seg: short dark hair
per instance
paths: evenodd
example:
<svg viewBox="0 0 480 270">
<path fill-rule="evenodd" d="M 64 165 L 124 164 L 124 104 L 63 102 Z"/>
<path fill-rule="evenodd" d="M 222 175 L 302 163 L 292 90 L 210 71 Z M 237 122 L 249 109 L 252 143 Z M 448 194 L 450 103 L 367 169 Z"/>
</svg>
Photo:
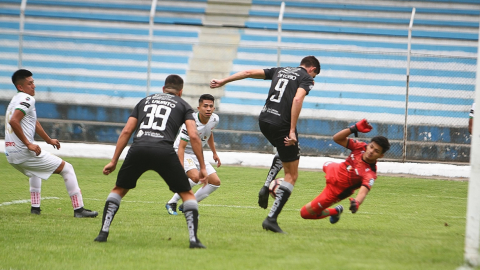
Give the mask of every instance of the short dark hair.
<svg viewBox="0 0 480 270">
<path fill-rule="evenodd" d="M 199 99 L 199 104 L 200 104 L 205 100 L 210 100 L 214 102 L 215 100 L 214 96 L 210 94 L 202 94 Z"/>
<path fill-rule="evenodd" d="M 382 155 L 390 149 L 390 144 L 387 138 L 383 136 L 376 136 L 371 139 L 371 142 L 375 142 L 376 143 L 381 147 L 382 147 Z"/>
<path fill-rule="evenodd" d="M 182 91 L 184 82 L 183 79 L 178 75 L 173 74 L 166 77 L 164 87 L 166 89 L 173 90 L 176 92 Z"/>
<path fill-rule="evenodd" d="M 300 66 L 309 67 L 316 67 L 315 71 L 317 75 L 318 73 L 319 75 L 321 68 L 320 63 L 318 59 L 314 56 L 307 56 L 303 58 L 300 63 Z"/>
<path fill-rule="evenodd" d="M 16 86 L 20 81 L 32 76 L 34 75 L 28 70 L 24 69 L 18 69 L 12 76 L 12 83 Z"/>
</svg>

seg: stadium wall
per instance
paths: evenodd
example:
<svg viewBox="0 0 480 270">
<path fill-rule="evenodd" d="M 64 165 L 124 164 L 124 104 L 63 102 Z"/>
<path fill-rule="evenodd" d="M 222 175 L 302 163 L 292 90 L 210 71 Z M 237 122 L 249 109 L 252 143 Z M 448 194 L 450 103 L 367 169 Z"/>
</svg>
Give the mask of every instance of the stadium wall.
<svg viewBox="0 0 480 270">
<path fill-rule="evenodd" d="M 100 143 L 116 143 L 120 133 L 131 112 L 131 108 L 79 105 L 39 102 L 36 104 L 38 116 L 45 130 L 52 136 L 64 141 Z M 418 125 L 412 125 L 408 127 L 407 145 L 407 160 L 422 160 L 452 162 L 469 162 L 470 156 L 470 136 L 466 128 L 460 127 L 449 127 Z M 220 122 L 215 131 L 215 142 L 218 150 L 238 151 L 273 152 L 273 148 L 261 133 L 258 127 L 258 117 L 251 115 L 243 115 L 236 113 L 220 113 Z M 339 146 L 332 139 L 334 133 L 354 123 L 335 119 L 300 118 L 297 126 L 300 134 L 299 141 L 303 155 L 341 157 L 348 154 L 345 148 Z M 403 125 L 388 123 L 372 123 L 373 131 L 367 134 L 360 134 L 359 140 L 367 141 L 371 138 L 378 135 L 386 136 L 393 146 L 384 158 L 397 160 L 402 159 L 403 137 Z M 0 110 L 3 119 L 9 100 L 0 100 Z M 4 120 L 0 125 L 0 137 L 4 139 Z"/>
</svg>

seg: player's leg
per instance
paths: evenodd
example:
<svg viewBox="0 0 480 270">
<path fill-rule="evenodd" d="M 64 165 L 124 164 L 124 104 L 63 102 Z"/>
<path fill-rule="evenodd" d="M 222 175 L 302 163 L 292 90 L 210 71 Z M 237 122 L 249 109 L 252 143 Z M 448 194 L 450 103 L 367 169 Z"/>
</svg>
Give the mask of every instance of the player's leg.
<svg viewBox="0 0 480 270">
<path fill-rule="evenodd" d="M 302 218 L 307 219 L 322 219 L 329 216 L 336 215 L 340 214 L 339 209 L 333 208 L 327 208 L 337 201 L 335 196 L 332 200 L 332 194 L 328 186 L 317 196 L 317 197 L 310 202 L 303 206 L 300 212 Z"/>
<path fill-rule="evenodd" d="M 181 198 L 179 194 L 177 193 L 175 193 L 170 200 L 166 203 L 165 207 L 169 215 L 178 215 L 177 210 L 177 206 L 178 202 Z M 189 183 L 192 188 L 198 184 L 199 183 L 195 183 L 191 178 L 188 178 Z M 178 210 L 183 212 L 182 204 L 179 208 L 180 209 Z"/>
<path fill-rule="evenodd" d="M 62 160 L 62 161 L 58 168 L 53 172 L 61 175 L 64 180 L 67 191 L 71 199 L 72 204 L 74 211 L 74 217 L 80 218 L 87 217 L 96 217 L 98 214 L 98 212 L 89 210 L 84 208 L 83 198 L 73 166 L 69 163 Z"/>
<path fill-rule="evenodd" d="M 111 191 L 106 200 L 103 212 L 101 228 L 98 236 L 93 240 L 99 242 L 106 242 L 109 235 L 109 230 L 112 222 L 116 214 L 119 209 L 122 198 L 127 194 L 129 190 L 136 187 L 137 180 L 143 173 L 149 169 L 151 165 L 147 162 L 154 160 L 156 161 L 155 156 L 150 156 L 145 150 L 150 148 L 144 147 L 135 147 L 130 149 L 118 173 L 115 186 Z M 153 151 L 155 150 L 149 149 Z"/>
<path fill-rule="evenodd" d="M 216 171 L 211 164 L 206 161 L 205 163 L 207 172 L 208 174 L 208 184 L 199 188 L 195 194 L 195 195 L 197 202 L 199 202 L 208 197 L 208 196 L 219 188 L 221 183 L 220 179 L 217 174 Z"/>
<path fill-rule="evenodd" d="M 307 219 L 322 219 L 326 217 L 330 216 L 330 223 L 334 224 L 338 222 L 343 211 L 343 205 L 338 205 L 333 208 L 327 208 L 335 203 L 339 201 L 338 195 L 335 186 L 331 184 L 335 181 L 330 175 L 324 164 L 324 170 L 327 174 L 325 175 L 326 181 L 326 186 L 324 189 L 315 199 L 303 206 L 300 212 L 302 218 Z"/>
<path fill-rule="evenodd" d="M 293 191 L 294 185 L 298 176 L 298 168 L 299 160 L 296 160 L 288 162 L 283 162 L 284 169 L 285 175 L 284 180 L 277 190 L 275 200 L 269 213 L 267 217 L 262 224 L 264 229 L 273 231 L 283 233 L 283 232 L 278 225 L 277 221 L 278 215 L 279 215 L 290 196 Z"/>
<path fill-rule="evenodd" d="M 190 248 L 206 248 L 200 241 L 197 236 L 198 226 L 198 203 L 192 191 L 185 191 L 179 193 L 183 201 L 184 201 L 183 206 L 183 212 L 186 218 L 187 226 L 189 234 Z"/>
<path fill-rule="evenodd" d="M 183 212 L 185 216 L 189 233 L 190 248 L 205 248 L 197 237 L 198 223 L 198 204 L 192 191 L 186 175 L 178 159 L 176 153 L 172 149 L 171 153 L 166 153 L 158 160 L 157 164 L 159 164 L 154 170 L 162 177 L 169 187 L 172 192 L 178 193 L 183 201 Z"/>
<path fill-rule="evenodd" d="M 30 191 L 31 199 L 31 214 L 33 214 L 40 215 L 41 209 L 40 210 L 41 194 L 41 189 L 42 179 L 36 176 L 33 176 L 29 178 Z"/>
<path fill-rule="evenodd" d="M 193 157 L 197 158 L 196 157 L 189 154 L 185 153 L 184 160 L 184 168 L 185 172 L 189 178 L 189 182 L 191 187 L 193 188 L 194 186 L 198 184 L 199 178 L 199 173 Z M 165 207 L 167 211 L 170 215 L 177 215 L 177 204 L 181 197 L 178 193 L 175 193 L 170 200 L 166 203 Z M 183 212 L 182 204 L 179 208 L 180 209 L 178 210 Z"/>
<path fill-rule="evenodd" d="M 109 234 L 109 230 L 115 216 L 119 208 L 122 199 L 127 193 L 130 189 L 126 189 L 116 186 L 112 190 L 108 196 L 106 200 L 102 217 L 102 225 L 98 236 L 93 240 L 99 242 L 106 242 Z"/>
<path fill-rule="evenodd" d="M 283 167 L 283 165 L 281 161 L 278 153 L 275 154 L 272 164 L 267 175 L 266 181 L 262 187 L 259 192 L 259 197 L 258 202 L 259 206 L 265 209 L 268 207 L 269 192 L 268 188 L 270 184 L 271 181 L 276 177 L 278 173 Z"/>
</svg>

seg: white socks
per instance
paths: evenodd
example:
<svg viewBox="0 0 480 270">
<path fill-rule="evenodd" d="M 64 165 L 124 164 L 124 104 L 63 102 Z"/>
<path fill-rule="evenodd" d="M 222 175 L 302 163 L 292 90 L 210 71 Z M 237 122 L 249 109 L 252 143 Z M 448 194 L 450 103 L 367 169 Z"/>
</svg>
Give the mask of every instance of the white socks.
<svg viewBox="0 0 480 270">
<path fill-rule="evenodd" d="M 80 188 L 79 189 L 77 178 L 73 167 L 70 163 L 66 162 L 63 169 L 60 173 L 64 180 L 67 191 L 71 199 L 72 205 L 74 209 L 75 210 L 83 207 L 84 205 L 83 203 L 83 199 Z"/>
<path fill-rule="evenodd" d="M 31 197 L 31 206 L 34 207 L 40 207 L 40 205 L 41 183 L 42 179 L 36 176 L 33 176 L 29 178 L 30 191 Z"/>
<path fill-rule="evenodd" d="M 198 189 L 195 195 L 197 202 L 199 202 L 206 198 L 207 197 L 217 189 L 220 187 L 210 184 L 206 184 L 208 185 L 201 187 L 203 188 Z"/>
<path fill-rule="evenodd" d="M 173 203 L 177 203 L 181 198 L 179 194 L 177 193 L 175 193 L 172 198 L 168 201 L 169 204 Z M 196 185 L 199 183 L 196 183 L 189 178 L 188 178 L 190 185 L 192 188 Z"/>
<path fill-rule="evenodd" d="M 195 195 L 197 202 L 199 202 L 206 198 L 212 193 L 220 187 L 220 186 L 213 185 L 211 184 L 207 184 L 207 185 L 198 189 Z M 169 204 L 173 203 L 177 203 L 180 199 L 181 197 L 176 192 L 173 197 L 168 201 Z M 193 181 L 190 183 L 194 183 Z"/>
</svg>

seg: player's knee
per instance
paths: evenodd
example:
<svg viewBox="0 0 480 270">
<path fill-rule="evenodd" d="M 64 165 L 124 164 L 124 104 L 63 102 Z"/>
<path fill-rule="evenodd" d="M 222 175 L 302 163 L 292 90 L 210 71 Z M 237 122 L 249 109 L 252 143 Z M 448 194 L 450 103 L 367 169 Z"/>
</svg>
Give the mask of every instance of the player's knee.
<svg viewBox="0 0 480 270">
<path fill-rule="evenodd" d="M 312 219 L 317 215 L 312 215 L 307 209 L 307 205 L 305 205 L 305 207 L 304 205 L 300 211 L 300 214 L 303 219 Z"/>
<path fill-rule="evenodd" d="M 220 186 L 221 184 L 221 182 L 217 174 L 215 173 L 208 175 L 208 183 L 216 186 Z"/>
</svg>

